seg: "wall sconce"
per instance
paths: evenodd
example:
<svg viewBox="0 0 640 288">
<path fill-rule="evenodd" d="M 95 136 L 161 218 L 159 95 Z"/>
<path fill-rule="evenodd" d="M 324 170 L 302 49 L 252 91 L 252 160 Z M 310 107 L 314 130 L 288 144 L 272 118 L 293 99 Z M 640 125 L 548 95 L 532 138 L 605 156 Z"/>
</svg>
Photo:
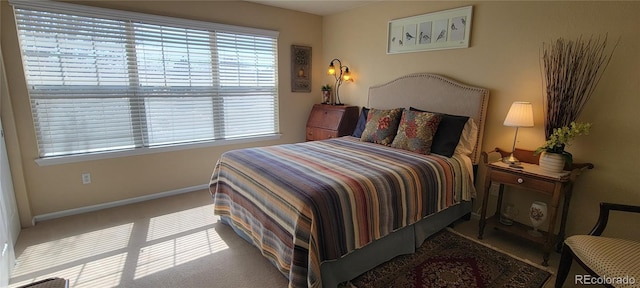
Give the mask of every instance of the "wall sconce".
<svg viewBox="0 0 640 288">
<path fill-rule="evenodd" d="M 534 125 L 533 113 L 532 104 L 529 102 L 514 102 L 511 106 L 505 119 L 503 125 L 511 127 L 516 127 L 512 151 L 511 155 L 507 158 L 503 158 L 503 163 L 514 164 L 519 164 L 520 162 L 514 155 L 516 140 L 519 127 L 533 127 Z"/>
<path fill-rule="evenodd" d="M 342 105 L 339 95 L 339 89 L 341 84 L 345 81 L 349 82 L 353 82 L 353 79 L 347 66 L 343 66 L 340 60 L 336 58 L 331 61 L 329 66 L 328 73 L 329 75 L 333 75 L 336 81 L 334 88 L 336 86 L 335 93 L 335 105 Z M 334 61 L 337 61 L 339 65 L 338 67 L 334 66 Z"/>
</svg>

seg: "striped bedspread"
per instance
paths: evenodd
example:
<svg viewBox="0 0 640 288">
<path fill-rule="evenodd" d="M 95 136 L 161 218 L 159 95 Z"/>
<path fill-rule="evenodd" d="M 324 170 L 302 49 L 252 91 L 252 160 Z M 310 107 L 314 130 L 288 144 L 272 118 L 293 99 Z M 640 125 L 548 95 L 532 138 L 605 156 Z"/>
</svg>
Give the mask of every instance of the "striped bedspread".
<svg viewBox="0 0 640 288">
<path fill-rule="evenodd" d="M 410 225 L 423 218 L 457 203 L 461 200 L 470 200 L 474 185 L 460 155 L 449 158 L 436 155 L 422 155 L 373 143 L 360 142 L 358 138 L 343 137 L 337 139 L 236 150 L 224 153 L 216 165 L 210 184 L 216 214 L 228 218 L 236 229 L 240 229 L 289 280 L 289 287 L 321 287 L 320 266 L 323 261 L 337 259 L 404 226 Z"/>
</svg>

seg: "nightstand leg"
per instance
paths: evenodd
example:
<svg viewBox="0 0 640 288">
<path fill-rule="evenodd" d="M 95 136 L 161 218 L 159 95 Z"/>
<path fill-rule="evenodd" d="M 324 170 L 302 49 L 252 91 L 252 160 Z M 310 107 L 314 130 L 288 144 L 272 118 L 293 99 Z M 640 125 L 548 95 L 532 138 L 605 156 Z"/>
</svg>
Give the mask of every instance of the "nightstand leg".
<svg viewBox="0 0 640 288">
<path fill-rule="evenodd" d="M 569 186 L 564 194 L 564 199 L 561 219 L 559 232 L 556 240 L 556 244 L 555 248 L 556 252 L 560 252 L 564 242 L 565 238 L 565 231 L 568 212 L 567 213 L 572 195 L 572 191 L 573 183 L 570 183 Z"/>
<path fill-rule="evenodd" d="M 484 186 L 484 190 L 483 201 L 481 210 L 481 214 L 480 218 L 479 225 L 478 239 L 483 239 L 483 234 L 486 224 L 486 215 L 488 202 L 489 194 L 491 183 L 490 176 L 491 172 L 489 169 L 486 173 L 485 181 Z"/>
<path fill-rule="evenodd" d="M 499 188 L 497 204 L 496 210 L 494 216 L 495 214 L 496 219 L 500 219 L 500 215 L 502 210 L 503 199 L 504 189 L 504 184 L 500 184 Z"/>
<path fill-rule="evenodd" d="M 548 216 L 549 222 L 547 239 L 544 245 L 543 263 L 541 264 L 544 266 L 548 266 L 549 257 L 551 250 L 555 248 L 555 244 L 556 238 L 554 234 L 555 232 L 555 226 L 557 215 L 557 210 L 559 205 L 561 193 L 562 185 L 561 183 L 556 183 L 554 189 L 551 202 L 548 210 L 549 218 Z"/>
<path fill-rule="evenodd" d="M 546 267 L 547 266 L 549 266 L 548 261 L 550 257 L 550 253 L 548 252 L 544 252 L 543 256 L 543 260 L 542 265 Z"/>
</svg>

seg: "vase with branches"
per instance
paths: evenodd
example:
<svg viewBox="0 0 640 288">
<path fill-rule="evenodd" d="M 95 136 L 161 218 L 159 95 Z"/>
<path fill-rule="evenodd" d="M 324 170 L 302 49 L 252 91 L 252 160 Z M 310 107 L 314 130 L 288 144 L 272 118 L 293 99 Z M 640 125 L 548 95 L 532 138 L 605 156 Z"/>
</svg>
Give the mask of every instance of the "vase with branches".
<svg viewBox="0 0 640 288">
<path fill-rule="evenodd" d="M 545 89 L 544 107 L 545 119 L 545 135 L 547 139 L 551 136 L 554 128 L 568 126 L 577 119 L 590 98 L 609 63 L 616 46 L 609 52 L 607 52 L 607 36 L 587 39 L 580 37 L 576 40 L 567 40 L 560 38 L 550 43 L 544 43 L 542 59 Z"/>
<path fill-rule="evenodd" d="M 543 81 L 545 88 L 544 99 L 544 113 L 545 139 L 549 140 L 552 136 L 555 129 L 566 129 L 572 127 L 572 122 L 576 121 L 594 92 L 613 55 L 617 44 L 612 49 L 608 49 L 608 40 L 606 35 L 585 39 L 581 36 L 575 40 L 557 39 L 549 43 L 544 43 L 542 50 L 542 61 Z M 554 149 L 544 149 L 550 152 L 564 154 L 564 144 Z"/>
</svg>

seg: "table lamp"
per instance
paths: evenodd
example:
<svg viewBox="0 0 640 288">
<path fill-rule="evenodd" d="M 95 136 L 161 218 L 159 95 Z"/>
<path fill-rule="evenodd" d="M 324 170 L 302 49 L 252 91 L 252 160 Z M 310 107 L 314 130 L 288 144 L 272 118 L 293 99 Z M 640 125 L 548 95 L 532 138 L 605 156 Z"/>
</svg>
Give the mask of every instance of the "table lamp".
<svg viewBox="0 0 640 288">
<path fill-rule="evenodd" d="M 514 164 L 519 164 L 520 162 L 514 155 L 516 140 L 517 140 L 518 128 L 523 127 L 533 127 L 534 125 L 532 104 L 529 102 L 523 102 L 517 101 L 512 104 L 504 121 L 503 125 L 516 128 L 512 149 L 511 156 L 502 159 L 503 163 Z"/>
</svg>

